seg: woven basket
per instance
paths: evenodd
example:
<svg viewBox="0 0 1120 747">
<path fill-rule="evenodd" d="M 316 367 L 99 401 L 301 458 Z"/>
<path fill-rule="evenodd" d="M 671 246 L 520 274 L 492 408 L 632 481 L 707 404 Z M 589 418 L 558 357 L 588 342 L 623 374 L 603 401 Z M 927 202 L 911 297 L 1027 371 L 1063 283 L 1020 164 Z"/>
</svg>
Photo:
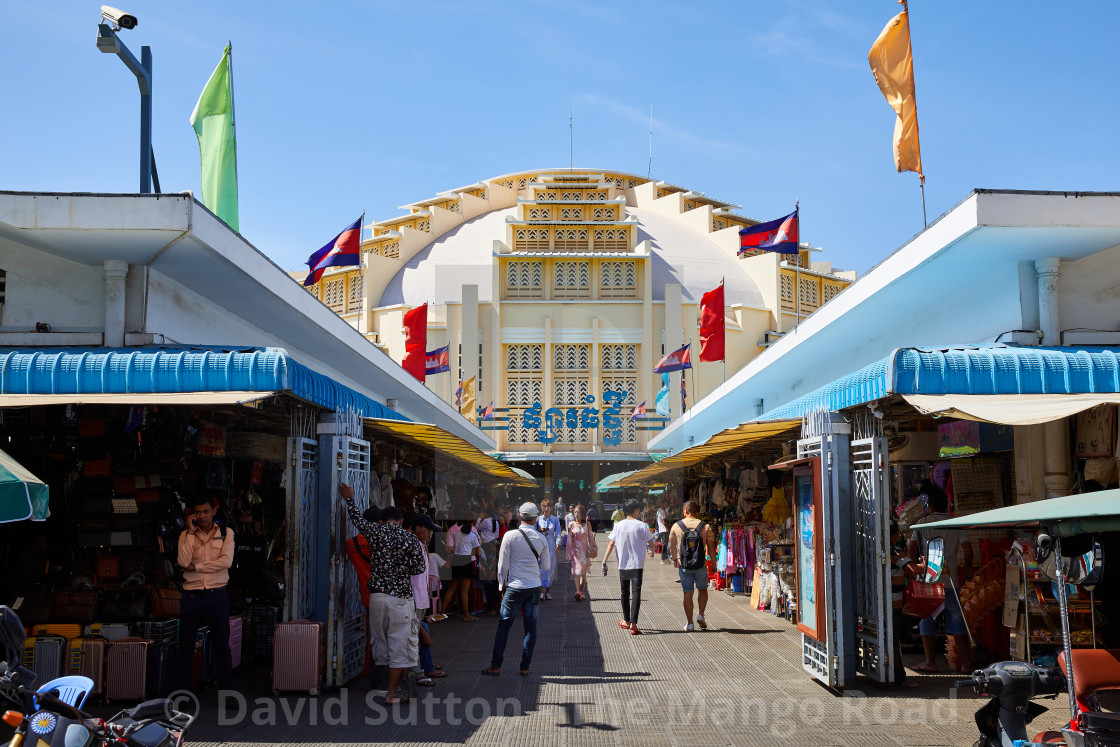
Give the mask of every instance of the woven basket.
<svg viewBox="0 0 1120 747">
<path fill-rule="evenodd" d="M 228 456 L 233 457 L 255 459 L 264 461 L 284 463 L 286 453 L 286 437 L 271 434 L 255 432 L 231 432 L 227 434 L 226 451 Z"/>
</svg>

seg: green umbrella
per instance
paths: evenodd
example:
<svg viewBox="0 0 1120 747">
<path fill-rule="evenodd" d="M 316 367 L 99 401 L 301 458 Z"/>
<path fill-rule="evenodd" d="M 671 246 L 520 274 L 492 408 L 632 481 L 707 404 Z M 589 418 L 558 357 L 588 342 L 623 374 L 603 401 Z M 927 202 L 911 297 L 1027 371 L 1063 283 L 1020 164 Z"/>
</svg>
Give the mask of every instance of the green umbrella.
<svg viewBox="0 0 1120 747">
<path fill-rule="evenodd" d="M 36 521 L 44 521 L 49 515 L 49 487 L 5 452 L 0 449 L 0 523 L 14 522 L 29 519 Z"/>
<path fill-rule="evenodd" d="M 596 492 L 602 492 L 620 487 L 617 483 L 623 478 L 632 474 L 637 470 L 631 470 L 610 475 L 600 480 L 596 485 Z"/>
</svg>

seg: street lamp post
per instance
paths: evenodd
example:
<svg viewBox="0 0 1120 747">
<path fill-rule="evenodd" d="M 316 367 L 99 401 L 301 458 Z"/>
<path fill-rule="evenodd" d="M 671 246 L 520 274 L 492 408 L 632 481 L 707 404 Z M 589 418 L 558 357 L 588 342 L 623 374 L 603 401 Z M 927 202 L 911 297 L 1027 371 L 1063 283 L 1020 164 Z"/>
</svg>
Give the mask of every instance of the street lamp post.
<svg viewBox="0 0 1120 747">
<path fill-rule="evenodd" d="M 136 77 L 141 95 L 140 120 L 140 194 L 152 193 L 152 183 L 154 174 L 156 192 L 160 191 L 152 144 L 152 56 L 150 46 L 142 46 L 141 60 L 138 61 L 117 35 L 115 29 L 103 22 L 98 25 L 97 47 L 102 53 L 115 53 Z M 115 21 L 125 28 L 133 28 L 136 24 L 135 17 L 122 14 L 115 9 L 102 5 L 102 12 L 106 19 Z M 122 19 L 109 15 L 108 11 L 115 11 Z M 130 19 L 130 23 L 123 19 Z"/>
</svg>

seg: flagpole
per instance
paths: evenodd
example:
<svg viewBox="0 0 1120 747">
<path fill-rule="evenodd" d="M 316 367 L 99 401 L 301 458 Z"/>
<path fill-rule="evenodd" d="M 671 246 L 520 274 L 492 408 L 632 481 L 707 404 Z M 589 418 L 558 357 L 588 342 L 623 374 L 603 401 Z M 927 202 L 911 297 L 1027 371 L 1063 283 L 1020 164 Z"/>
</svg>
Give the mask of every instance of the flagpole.
<svg viewBox="0 0 1120 747">
<path fill-rule="evenodd" d="M 364 291 L 364 264 L 365 252 L 362 246 L 362 234 L 364 226 L 364 217 L 367 211 L 363 210 L 359 223 L 359 289 L 357 329 L 364 339 L 367 333 L 362 331 L 364 307 L 363 309 Z"/>
<path fill-rule="evenodd" d="M 691 366 L 689 367 L 690 373 L 690 377 L 692 381 L 693 393 L 693 397 L 695 401 L 698 395 L 698 391 L 696 386 L 695 377 L 695 367 Z M 691 359 L 691 347 L 692 341 L 690 336 L 689 341 L 690 361 Z M 689 410 L 692 408 L 689 406 Z"/>
<path fill-rule="evenodd" d="M 928 229 L 928 224 L 924 186 L 925 182 L 925 177 L 923 171 L 919 170 L 921 199 L 922 199 L 923 221 L 923 227 Z M 914 107 L 916 113 L 916 85 L 914 82 L 914 77 L 912 61 L 912 36 L 909 32 L 910 27 L 909 22 L 909 16 L 907 15 L 908 41 L 911 51 L 911 82 L 913 86 L 912 98 Z M 908 13 L 908 0 L 899 0 L 904 12 Z M 920 156 L 919 157 L 919 169 L 921 169 Z"/>
<path fill-rule="evenodd" d="M 795 203 L 795 213 L 797 213 L 797 225 L 795 245 L 796 252 L 795 275 L 795 332 L 800 322 L 800 277 L 799 273 L 800 265 L 800 250 L 799 211 L 799 198 Z"/>
<path fill-rule="evenodd" d="M 229 77 L 230 93 L 231 119 L 231 124 L 234 134 L 235 144 L 236 142 L 236 112 L 234 93 L 234 82 L 232 68 L 232 41 L 227 38 L 227 45 L 229 48 L 229 56 L 227 68 Z M 235 184 L 238 178 L 237 165 L 236 146 L 234 149 L 234 160 Z M 239 216 L 239 206 L 238 209 L 238 224 L 240 223 Z"/>
</svg>

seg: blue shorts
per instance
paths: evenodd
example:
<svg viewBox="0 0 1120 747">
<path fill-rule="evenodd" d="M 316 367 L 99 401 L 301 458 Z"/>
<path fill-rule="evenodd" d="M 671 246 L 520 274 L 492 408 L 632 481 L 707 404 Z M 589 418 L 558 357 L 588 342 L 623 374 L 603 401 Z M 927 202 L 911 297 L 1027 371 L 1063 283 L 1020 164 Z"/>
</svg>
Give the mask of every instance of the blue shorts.
<svg viewBox="0 0 1120 747">
<path fill-rule="evenodd" d="M 945 617 L 945 632 L 949 635 L 967 635 L 967 631 L 959 600 L 954 590 L 950 585 L 946 583 L 944 609 L 943 613 Z M 919 621 L 919 631 L 921 635 L 935 635 L 939 632 L 935 616 Z"/>
<path fill-rule="evenodd" d="M 691 570 L 683 568 L 678 569 L 683 592 L 692 592 L 697 588 L 705 591 L 708 587 L 708 575 L 706 567 Z"/>
</svg>

